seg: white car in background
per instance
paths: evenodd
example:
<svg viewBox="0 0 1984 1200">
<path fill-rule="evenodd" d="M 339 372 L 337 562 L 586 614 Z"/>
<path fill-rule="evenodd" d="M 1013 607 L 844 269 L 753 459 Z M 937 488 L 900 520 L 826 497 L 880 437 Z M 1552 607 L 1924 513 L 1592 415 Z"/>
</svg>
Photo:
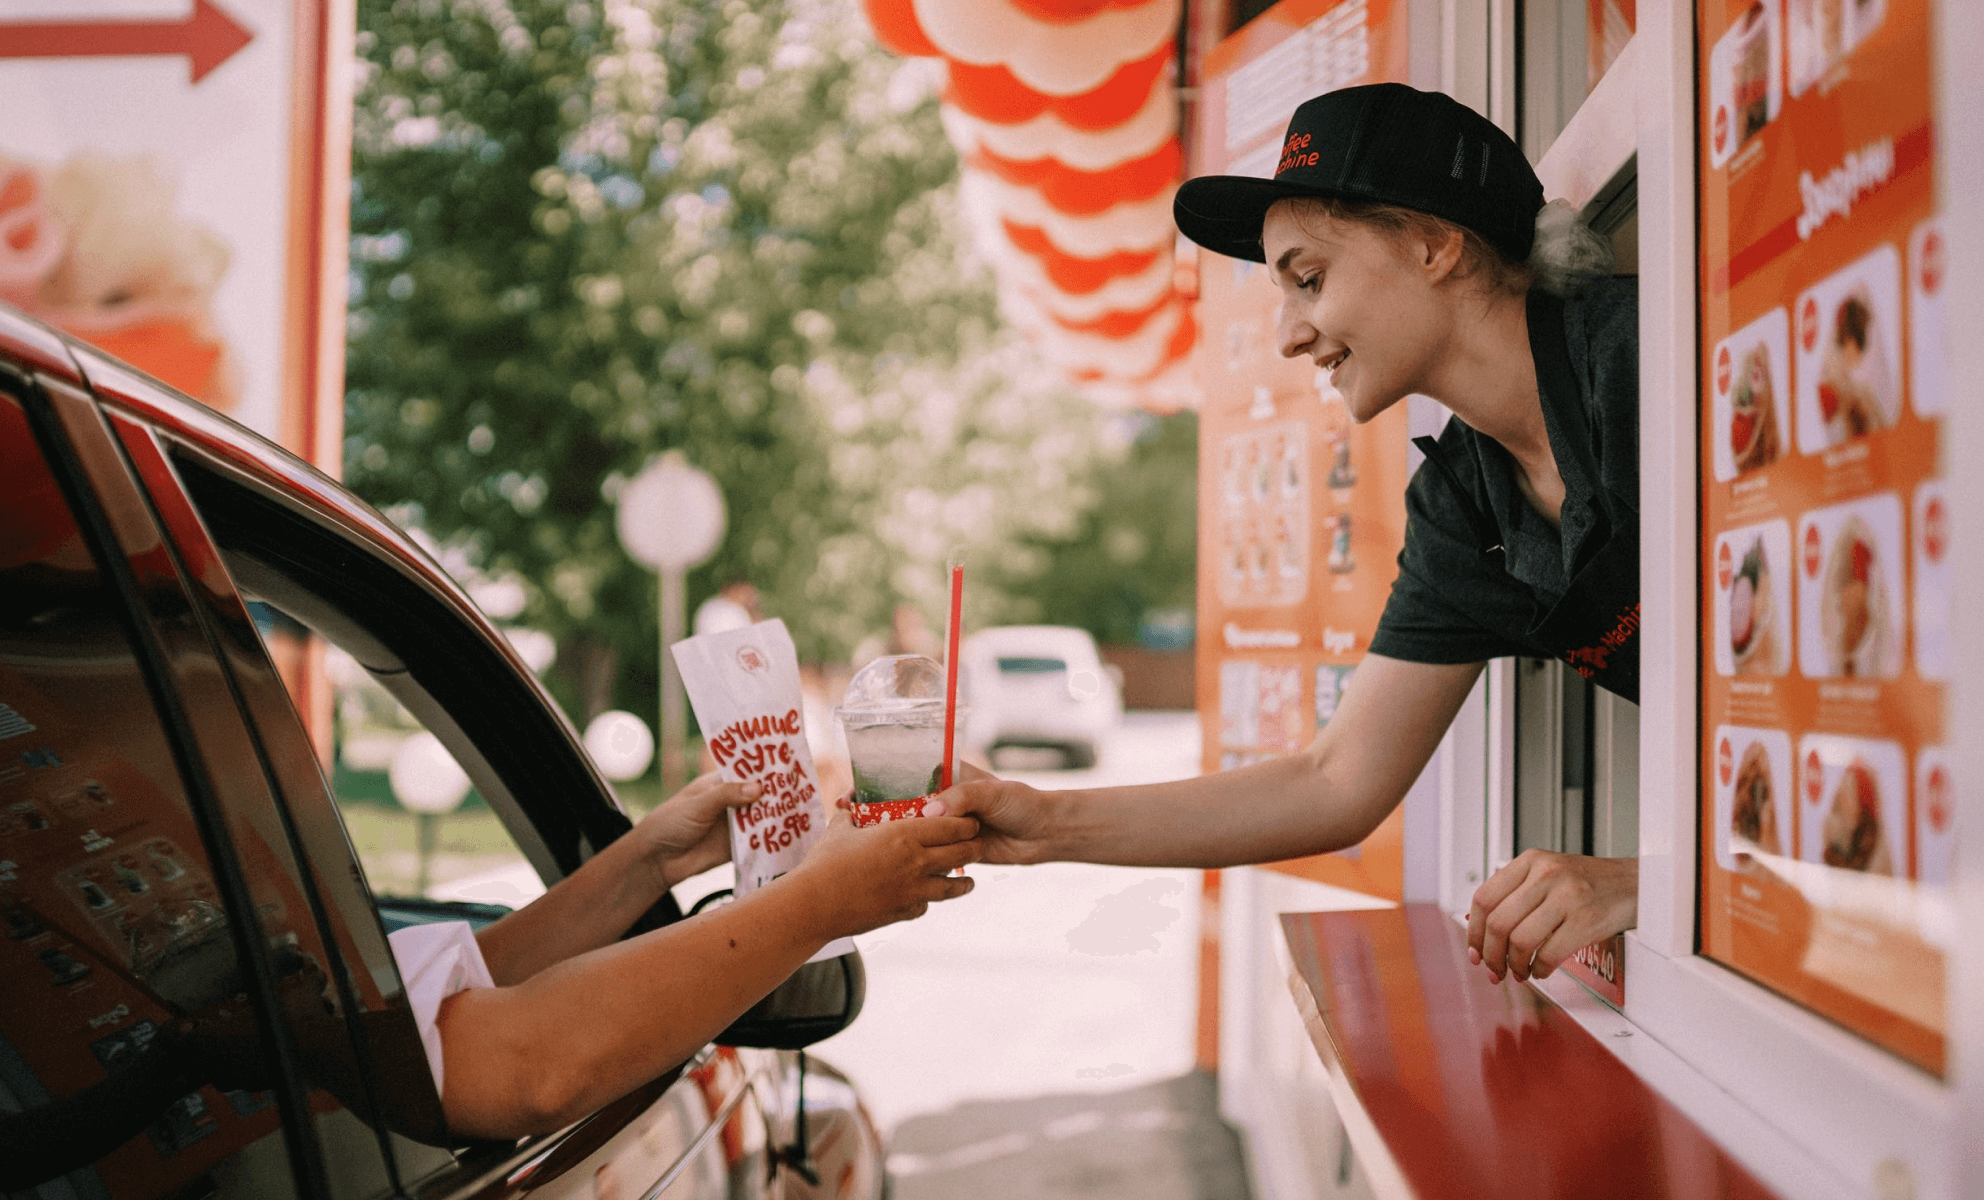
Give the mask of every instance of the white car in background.
<svg viewBox="0 0 1984 1200">
<path fill-rule="evenodd" d="M 1121 676 L 1117 668 L 1102 663 L 1093 635 L 1080 628 L 1059 626 L 1008 626 L 984 629 L 965 638 L 960 657 L 966 705 L 964 746 L 988 757 L 1006 747 L 1048 748 L 1060 751 L 1068 768 L 1086 768 L 1095 765 L 1100 743 L 1122 719 Z"/>
</svg>

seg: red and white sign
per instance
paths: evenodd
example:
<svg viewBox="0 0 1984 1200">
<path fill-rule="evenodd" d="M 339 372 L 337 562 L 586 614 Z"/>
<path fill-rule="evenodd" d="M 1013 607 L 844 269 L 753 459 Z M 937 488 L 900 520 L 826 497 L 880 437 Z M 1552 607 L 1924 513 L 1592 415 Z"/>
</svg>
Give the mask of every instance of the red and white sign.
<svg viewBox="0 0 1984 1200">
<path fill-rule="evenodd" d="M 0 256 L 0 299 L 105 349 L 335 472 L 340 446 L 343 280 L 347 178 L 351 0 L 0 0 Z"/>
</svg>

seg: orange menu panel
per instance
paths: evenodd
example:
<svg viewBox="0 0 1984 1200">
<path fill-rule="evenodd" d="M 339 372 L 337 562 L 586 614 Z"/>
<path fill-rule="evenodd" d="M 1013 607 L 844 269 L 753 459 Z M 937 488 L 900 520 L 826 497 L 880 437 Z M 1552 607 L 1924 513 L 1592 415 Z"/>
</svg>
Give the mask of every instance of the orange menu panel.
<svg viewBox="0 0 1984 1200">
<path fill-rule="evenodd" d="M 1312 362 L 1280 358 L 1274 338 L 1280 296 L 1262 266 L 1201 252 L 1198 317 L 1203 334 L 1195 364 L 1201 386 L 1198 689 L 1207 770 L 1224 769 L 1300 750 L 1332 715 L 1347 679 L 1369 645 L 1393 580 L 1404 531 L 1404 490 L 1408 476 L 1405 404 L 1359 427 Z M 1194 173 L 1271 174 L 1278 140 L 1300 102 L 1334 88 L 1405 78 L 1405 5 L 1394 0 L 1285 0 L 1208 54 Z M 1397 899 L 1403 888 L 1403 815 L 1396 813 L 1361 845 L 1342 852 L 1277 866 L 1291 873 Z"/>
<path fill-rule="evenodd" d="M 1933 1072 L 1944 1068 L 1946 903 L 1953 837 L 1953 792 L 1944 758 L 1948 633 L 1948 530 L 1941 445 L 1947 390 L 1943 353 L 1942 254 L 1932 167 L 1934 121 L 1927 0 L 1708 0 L 1699 6 L 1700 292 L 1700 931 L 1701 951 Z"/>
</svg>

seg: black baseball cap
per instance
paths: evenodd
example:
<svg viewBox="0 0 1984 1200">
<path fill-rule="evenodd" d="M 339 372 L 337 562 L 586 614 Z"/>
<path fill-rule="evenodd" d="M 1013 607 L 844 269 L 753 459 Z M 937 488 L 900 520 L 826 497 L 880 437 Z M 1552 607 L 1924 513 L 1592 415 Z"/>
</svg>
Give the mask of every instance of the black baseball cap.
<svg viewBox="0 0 1984 1200">
<path fill-rule="evenodd" d="M 1184 182 L 1174 198 L 1174 218 L 1181 232 L 1203 247 L 1236 258 L 1263 263 L 1262 228 L 1267 210 L 1278 200 L 1300 196 L 1322 196 L 1397 205 L 1439 217 L 1476 232 L 1514 263 L 1526 261 L 1533 243 L 1535 215 L 1544 203 L 1543 186 L 1515 141 L 1488 120 L 1450 97 L 1393 82 L 1340 89 L 1312 98 L 1298 107 L 1290 120 L 1274 177 L 1204 176 Z"/>
</svg>

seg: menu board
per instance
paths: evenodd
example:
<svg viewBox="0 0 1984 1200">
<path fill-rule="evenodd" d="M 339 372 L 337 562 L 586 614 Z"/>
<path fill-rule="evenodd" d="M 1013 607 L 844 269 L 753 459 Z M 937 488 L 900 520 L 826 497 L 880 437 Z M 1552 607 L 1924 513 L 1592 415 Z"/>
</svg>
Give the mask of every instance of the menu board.
<svg viewBox="0 0 1984 1200">
<path fill-rule="evenodd" d="M 1226 769 L 1301 750 L 1330 718 L 1378 626 L 1403 541 L 1408 464 L 1407 405 L 1402 402 L 1362 427 L 1352 422 L 1341 398 L 1310 360 L 1282 358 L 1274 336 L 1281 295 L 1262 266 L 1201 251 L 1197 372 L 1201 386 L 1198 689 L 1206 771 Z M 1271 175 L 1288 118 L 1302 101 L 1335 88 L 1406 78 L 1405 4 L 1396 0 L 1284 0 L 1207 54 L 1193 173 Z M 1274 869 L 1396 899 L 1403 893 L 1403 816 L 1396 812 L 1360 845 L 1338 853 L 1274 865 Z"/>
<path fill-rule="evenodd" d="M 1706 0 L 1699 6 L 1700 418 L 1700 951 L 1934 1073 L 1945 1066 L 1945 979 L 1954 807 L 1945 754 L 1950 528 L 1942 481 L 1942 428 L 1948 393 L 1943 348 L 1943 253 L 1931 160 L 1933 115 L 1928 0 Z"/>
</svg>

